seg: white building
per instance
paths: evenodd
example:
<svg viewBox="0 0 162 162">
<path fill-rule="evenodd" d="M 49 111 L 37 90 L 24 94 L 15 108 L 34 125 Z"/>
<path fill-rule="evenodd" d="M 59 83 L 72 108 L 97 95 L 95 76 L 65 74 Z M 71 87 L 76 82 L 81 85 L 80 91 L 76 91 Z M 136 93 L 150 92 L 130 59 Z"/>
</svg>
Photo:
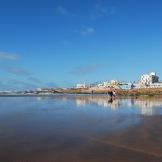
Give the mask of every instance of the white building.
<svg viewBox="0 0 162 162">
<path fill-rule="evenodd" d="M 150 85 L 149 87 L 152 88 L 162 88 L 162 82 L 160 82 L 151 84 Z"/>
<path fill-rule="evenodd" d="M 111 85 L 112 84 L 108 81 L 104 81 L 106 82 L 103 82 L 103 86 L 106 87 L 110 87 Z"/>
<path fill-rule="evenodd" d="M 97 87 L 102 88 L 110 87 L 111 85 L 112 84 L 108 81 L 103 81 L 105 82 L 102 82 L 98 84 L 97 83 Z"/>
<path fill-rule="evenodd" d="M 101 83 L 100 83 L 96 86 L 106 88 L 112 87 L 115 87 L 119 85 L 119 82 L 115 80 L 110 80 L 112 81 L 105 81 Z"/>
<path fill-rule="evenodd" d="M 111 80 L 110 84 L 111 82 L 111 85 L 118 85 L 120 83 L 116 80 Z"/>
<path fill-rule="evenodd" d="M 124 84 L 120 84 L 120 88 L 124 90 L 130 90 L 135 88 L 134 84 L 132 83 L 122 83 Z"/>
<path fill-rule="evenodd" d="M 146 86 L 154 83 L 158 83 L 159 82 L 159 78 L 156 74 L 155 72 L 150 72 L 152 73 L 148 74 L 141 75 L 141 83 L 142 85 L 146 85 Z"/>
<path fill-rule="evenodd" d="M 85 82 L 84 84 L 78 84 L 77 83 L 76 88 L 86 88 Z"/>
</svg>

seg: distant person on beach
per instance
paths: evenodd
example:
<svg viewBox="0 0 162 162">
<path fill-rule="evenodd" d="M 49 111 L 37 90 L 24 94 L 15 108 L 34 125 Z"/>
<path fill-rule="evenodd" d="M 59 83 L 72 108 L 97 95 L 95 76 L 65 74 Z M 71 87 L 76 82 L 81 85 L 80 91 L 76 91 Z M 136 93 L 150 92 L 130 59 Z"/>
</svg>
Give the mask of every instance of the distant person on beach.
<svg viewBox="0 0 162 162">
<path fill-rule="evenodd" d="M 117 96 L 116 95 L 116 92 L 114 90 L 113 92 L 113 97 Z"/>
<path fill-rule="evenodd" d="M 115 91 L 111 91 L 109 92 L 108 93 L 111 98 L 112 98 L 116 96 L 116 95 Z"/>
<path fill-rule="evenodd" d="M 109 92 L 108 93 L 111 98 L 113 97 L 113 92 L 111 91 Z"/>
</svg>

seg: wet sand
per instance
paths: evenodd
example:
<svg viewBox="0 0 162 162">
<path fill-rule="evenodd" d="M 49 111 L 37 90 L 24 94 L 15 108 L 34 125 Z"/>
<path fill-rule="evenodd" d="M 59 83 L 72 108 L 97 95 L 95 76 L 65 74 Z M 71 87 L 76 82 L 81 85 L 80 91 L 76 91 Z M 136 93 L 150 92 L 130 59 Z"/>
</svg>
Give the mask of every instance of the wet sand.
<svg viewBox="0 0 162 162">
<path fill-rule="evenodd" d="M 114 162 L 162 162 L 162 118 L 161 114 L 147 115 L 136 113 L 122 107 L 121 111 L 118 109 L 112 111 L 105 109 L 101 110 L 100 107 L 90 104 L 78 108 L 74 103 L 74 100 L 66 101 L 65 102 L 61 101 L 45 99 L 40 101 L 35 99 L 15 99 L 11 99 L 10 104 L 9 105 L 8 100 L 1 102 L 1 112 L 3 109 L 3 113 L 0 116 L 0 162 L 77 162 L 103 162 L 107 161 Z M 13 103 L 23 104 L 21 103 L 28 103 L 9 112 L 5 108 L 14 104 Z"/>
</svg>

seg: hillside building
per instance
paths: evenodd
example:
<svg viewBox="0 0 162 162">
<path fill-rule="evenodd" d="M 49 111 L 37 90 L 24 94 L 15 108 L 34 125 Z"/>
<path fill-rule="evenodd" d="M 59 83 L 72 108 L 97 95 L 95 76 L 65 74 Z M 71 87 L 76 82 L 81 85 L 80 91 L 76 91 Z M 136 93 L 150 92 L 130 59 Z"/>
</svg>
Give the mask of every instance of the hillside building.
<svg viewBox="0 0 162 162">
<path fill-rule="evenodd" d="M 156 74 L 155 72 L 150 72 L 152 73 L 148 74 L 141 75 L 141 79 L 140 83 L 143 85 L 144 85 L 148 86 L 152 84 L 157 83 L 159 82 L 159 78 Z"/>
<path fill-rule="evenodd" d="M 86 84 L 85 83 L 83 84 L 78 84 L 77 83 L 76 88 L 80 89 L 78 88 L 86 88 Z"/>
</svg>

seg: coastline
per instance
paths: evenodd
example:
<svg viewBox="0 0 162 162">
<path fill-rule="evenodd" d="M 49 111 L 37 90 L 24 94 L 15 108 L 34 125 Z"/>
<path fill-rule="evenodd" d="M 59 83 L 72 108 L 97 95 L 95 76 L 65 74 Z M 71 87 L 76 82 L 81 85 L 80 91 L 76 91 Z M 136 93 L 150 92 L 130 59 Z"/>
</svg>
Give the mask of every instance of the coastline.
<svg viewBox="0 0 162 162">
<path fill-rule="evenodd" d="M 82 89 L 68 89 L 53 93 L 30 93 L 22 94 L 12 93 L 0 94 L 0 97 L 48 97 L 62 95 L 98 95 L 109 96 L 108 93 L 108 92 L 113 91 L 115 92 L 117 97 L 138 97 L 142 96 L 151 97 L 162 97 L 162 88 L 155 88 L 138 89 L 128 90 L 110 89 L 100 90 L 101 89 L 96 90 L 84 89 L 86 88 Z"/>
<path fill-rule="evenodd" d="M 114 89 L 104 89 L 100 90 L 102 89 L 95 90 L 91 91 L 93 90 L 86 88 L 88 89 L 83 88 L 85 89 L 72 89 L 64 90 L 63 93 L 72 94 L 93 94 L 91 95 L 96 94 L 102 94 L 106 95 L 109 93 L 107 92 L 113 91 L 115 92 L 117 96 L 125 96 L 127 97 L 132 96 L 136 97 L 137 96 L 162 96 L 162 88 L 153 88 L 137 89 L 128 90 Z"/>
</svg>

